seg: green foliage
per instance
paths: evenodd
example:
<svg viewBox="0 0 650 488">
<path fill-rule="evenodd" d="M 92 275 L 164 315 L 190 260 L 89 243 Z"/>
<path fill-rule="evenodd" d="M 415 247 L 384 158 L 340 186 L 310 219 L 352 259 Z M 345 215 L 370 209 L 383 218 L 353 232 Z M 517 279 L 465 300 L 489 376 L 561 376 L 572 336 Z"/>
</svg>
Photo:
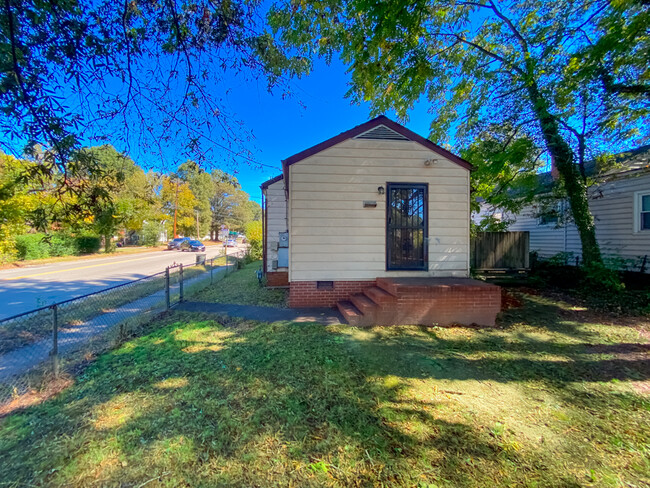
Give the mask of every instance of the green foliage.
<svg viewBox="0 0 650 488">
<path fill-rule="evenodd" d="M 18 259 L 23 260 L 40 259 L 44 258 L 76 255 L 97 252 L 100 246 L 100 237 L 88 235 L 74 236 L 63 233 L 54 233 L 50 234 L 36 233 L 16 236 L 15 240 Z"/>
<path fill-rule="evenodd" d="M 48 244 L 43 240 L 44 234 L 31 234 L 27 235 L 15 236 L 15 245 L 17 253 L 17 257 L 22 260 L 27 260 L 44 258 L 50 256 Z"/>
<path fill-rule="evenodd" d="M 76 250 L 78 254 L 84 254 L 95 253 L 99 251 L 101 244 L 101 240 L 98 236 L 88 235 L 81 235 L 74 238 Z"/>
<path fill-rule="evenodd" d="M 200 292 L 195 296 L 195 300 L 209 302 L 279 307 L 283 308 L 286 307 L 286 299 L 287 295 L 286 290 L 280 289 L 271 289 L 264 287 L 260 287 L 256 272 L 261 268 L 261 261 L 254 261 L 247 264 L 244 260 L 241 260 L 243 265 L 243 270 L 232 274 L 213 286 L 207 288 Z"/>
<path fill-rule="evenodd" d="M 646 98 L 650 90 L 650 65 L 647 61 L 647 24 L 650 8 L 646 2 L 586 2 L 533 0 L 521 1 L 460 2 L 453 0 L 415 3 L 329 0 L 309 2 L 275 4 L 269 20 L 285 40 L 306 56 L 322 56 L 328 59 L 338 53 L 352 75 L 348 95 L 356 102 L 370 102 L 373 114 L 393 110 L 405 120 L 409 111 L 424 97 L 433 114 L 430 136 L 435 140 L 468 146 L 496 126 L 544 151 L 543 158 L 554 163 L 562 179 L 587 262 L 602 262 L 588 203 L 585 178 L 581 172 L 590 148 L 637 145 L 648 137 L 650 117 Z M 505 166 L 521 164 L 522 159 L 508 157 Z M 491 169 L 494 158 L 488 161 L 489 177 L 502 173 Z"/>
<path fill-rule="evenodd" d="M 21 178 L 24 167 L 22 162 L 13 157 L 0 152 L 0 263 L 12 261 L 17 257 L 17 251 L 15 244 L 15 236 L 27 230 L 27 221 L 31 212 L 37 207 L 38 197 L 29 192 L 30 187 L 22 182 Z"/>
<path fill-rule="evenodd" d="M 478 223 L 470 220 L 470 232 L 472 236 L 475 236 L 477 232 L 506 232 L 509 226 L 513 221 L 503 217 L 503 214 L 489 214 L 481 217 Z"/>
<path fill-rule="evenodd" d="M 650 472 L 647 453 L 650 425 L 647 420 L 650 401 L 633 389 L 648 379 L 642 352 L 648 346 L 635 328 L 606 316 L 580 314 L 565 300 L 514 292 L 521 306 L 504 311 L 498 328 L 381 327 L 363 330 L 351 327 L 287 322 L 266 323 L 179 312 L 156 318 L 146 329 L 148 333 L 98 357 L 64 390 L 52 398 L 4 417 L 0 425 L 0 479 L 9 486 L 162 486 L 348 487 L 352 486 L 468 488 L 615 486 L 644 486 Z"/>
<path fill-rule="evenodd" d="M 515 214 L 534 199 L 537 189 L 540 151 L 532 139 L 524 135 L 519 137 L 515 129 L 493 125 L 482 131 L 468 148 L 461 155 L 475 166 L 475 171 L 471 172 L 472 199 L 471 204 L 473 212 L 492 210 L 492 214 L 485 215 L 479 225 L 480 230 L 491 231 L 506 230 L 510 222 L 503 218 L 504 213 Z M 493 216 L 496 212 L 501 214 L 499 220 Z"/>
<path fill-rule="evenodd" d="M 242 190 L 236 178 L 215 169 L 212 174 L 214 185 L 213 193 L 210 199 L 210 206 L 212 214 L 212 219 L 211 230 L 213 234 L 217 235 L 222 225 L 225 225 L 228 229 L 243 232 L 248 222 L 261 219 L 261 206 L 255 202 L 250 201 L 249 195 Z"/>
<path fill-rule="evenodd" d="M 95 162 L 94 170 L 88 172 L 89 190 L 83 193 L 84 202 L 82 206 L 90 210 L 93 230 L 103 237 L 106 251 L 113 250 L 112 238 L 121 227 L 133 232 L 141 230 L 143 221 L 156 216 L 156 196 L 150 180 L 141 168 L 128 156 L 119 152 L 109 145 L 105 145 L 86 149 L 82 153 L 84 158 L 88 158 Z"/>
<path fill-rule="evenodd" d="M 142 241 L 143 245 L 153 247 L 160 244 L 159 238 L 160 240 L 161 227 L 159 223 L 155 222 L 147 222 L 143 225 L 142 232 Z"/>
<path fill-rule="evenodd" d="M 262 258 L 263 250 L 263 242 L 262 223 L 260 219 L 246 224 L 245 233 L 248 242 L 250 246 L 248 252 L 252 260 L 258 260 Z"/>
<path fill-rule="evenodd" d="M 623 291 L 625 287 L 620 278 L 619 271 L 608 267 L 600 263 L 591 263 L 583 266 L 582 269 L 583 277 L 582 286 L 591 292 L 604 293 L 617 293 Z"/>
<path fill-rule="evenodd" d="M 624 274 L 620 268 L 610 266 L 621 263 L 618 259 L 606 260 L 608 265 L 581 264 L 575 267 L 575 256 L 571 253 L 559 253 L 549 259 L 539 260 L 535 256 L 531 256 L 532 271 L 528 279 L 528 284 L 541 289 L 570 290 L 572 294 L 583 300 L 590 308 L 618 314 L 646 314 L 650 312 L 650 293 L 648 289 L 648 279 L 638 273 Z"/>
<path fill-rule="evenodd" d="M 289 89 L 286 77 L 304 72 L 308 64 L 300 57 L 296 57 L 264 29 L 261 3 L 233 1 L 196 3 L 192 1 L 158 2 L 147 0 L 136 2 L 85 2 L 69 1 L 51 2 L 7 0 L 2 7 L 0 62 L 0 129 L 19 146 L 25 141 L 45 147 L 49 154 L 29 175 L 31 180 L 63 174 L 62 187 L 74 192 L 84 170 L 73 161 L 83 139 L 108 140 L 123 144 L 137 140 L 139 147 L 159 156 L 163 148 L 193 154 L 204 163 L 217 138 L 233 158 L 248 154 L 247 143 L 251 136 L 233 116 L 223 97 L 223 80 L 239 75 L 266 81 L 268 89 Z"/>
<path fill-rule="evenodd" d="M 14 260 L 92 252 L 96 251 L 98 234 L 103 239 L 107 251 L 113 250 L 113 235 L 138 233 L 146 245 L 157 246 L 160 233 L 166 229 L 170 235 L 176 206 L 179 233 L 192 236 L 196 233 L 196 213 L 199 212 L 201 228 L 205 234 L 214 224 L 215 214 L 211 205 L 213 200 L 222 197 L 224 188 L 229 187 L 222 222 L 242 230 L 246 223 L 262 212 L 258 205 L 250 202 L 247 194 L 239 189 L 235 179 L 222 172 L 206 173 L 190 161 L 180 166 L 178 175 L 162 175 L 144 172 L 133 160 L 110 145 L 104 145 L 80 150 L 74 161 L 77 174 L 83 175 L 84 183 L 72 194 L 62 193 L 58 179 L 45 179 L 41 186 L 34 186 L 25 175 L 25 168 L 34 163 L 28 160 L 18 160 L 0 153 L 0 262 Z M 41 243 L 39 238 L 22 237 L 17 250 L 14 236 L 24 234 L 30 230 L 48 234 L 48 244 Z M 85 243 L 76 238 L 73 243 L 58 236 L 91 236 Z"/>
<path fill-rule="evenodd" d="M 18 253 L 18 258 L 22 260 L 38 259 L 50 257 L 65 256 L 78 254 L 73 237 L 63 234 L 55 234 L 47 235 L 39 233 L 40 234 L 31 234 L 16 236 L 16 246 Z"/>
</svg>

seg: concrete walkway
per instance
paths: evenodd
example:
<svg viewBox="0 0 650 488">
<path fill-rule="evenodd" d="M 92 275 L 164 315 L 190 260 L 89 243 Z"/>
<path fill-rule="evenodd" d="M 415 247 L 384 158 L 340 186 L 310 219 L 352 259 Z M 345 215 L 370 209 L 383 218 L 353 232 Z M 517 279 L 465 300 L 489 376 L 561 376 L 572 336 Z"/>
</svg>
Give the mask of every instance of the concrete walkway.
<svg viewBox="0 0 650 488">
<path fill-rule="evenodd" d="M 203 302 L 185 302 L 175 307 L 175 310 L 206 313 L 236 317 L 265 322 L 285 321 L 302 322 L 314 322 L 326 325 L 332 325 L 344 323 L 343 319 L 338 310 L 327 308 L 317 308 L 285 309 L 261 306 L 243 305 L 226 304 Z"/>
</svg>

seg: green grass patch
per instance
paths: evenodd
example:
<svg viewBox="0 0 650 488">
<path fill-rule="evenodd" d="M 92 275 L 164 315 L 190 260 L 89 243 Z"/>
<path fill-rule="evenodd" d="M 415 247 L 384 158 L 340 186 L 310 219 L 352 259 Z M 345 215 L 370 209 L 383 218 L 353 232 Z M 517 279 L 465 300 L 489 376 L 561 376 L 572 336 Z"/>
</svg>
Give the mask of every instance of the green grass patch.
<svg viewBox="0 0 650 488">
<path fill-rule="evenodd" d="M 52 400 L 0 420 L 0 479 L 6 486 L 137 486 L 148 481 L 147 486 L 324 486 L 511 487 L 643 486 L 650 477 L 650 401 L 634 392 L 639 381 L 648 381 L 647 344 L 640 336 L 648 324 L 633 327 L 580 319 L 569 305 L 523 294 L 524 308 L 505 311 L 500 329 L 396 327 L 360 330 L 352 327 L 220 320 L 177 312 L 155 324 L 156 330 L 103 355 L 77 379 L 76 384 Z"/>
<path fill-rule="evenodd" d="M 256 274 L 257 270 L 261 269 L 261 261 L 255 261 L 245 266 L 240 270 L 226 277 L 226 278 L 196 294 L 192 298 L 193 301 L 197 301 L 232 304 L 270 306 L 282 308 L 286 307 L 287 292 L 283 289 L 270 289 L 260 285 Z"/>
</svg>

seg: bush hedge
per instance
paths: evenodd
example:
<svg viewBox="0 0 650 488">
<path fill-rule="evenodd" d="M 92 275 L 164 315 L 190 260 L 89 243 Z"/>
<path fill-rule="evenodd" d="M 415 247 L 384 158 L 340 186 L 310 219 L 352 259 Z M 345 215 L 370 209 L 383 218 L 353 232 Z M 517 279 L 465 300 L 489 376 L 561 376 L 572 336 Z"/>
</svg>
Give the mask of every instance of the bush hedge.
<svg viewBox="0 0 650 488">
<path fill-rule="evenodd" d="M 17 256 L 19 260 L 26 260 L 91 253 L 99 251 L 100 246 L 100 237 L 89 235 L 72 236 L 67 234 L 57 233 L 49 234 L 37 233 L 21 235 L 15 237 L 15 246 L 17 250 Z"/>
</svg>

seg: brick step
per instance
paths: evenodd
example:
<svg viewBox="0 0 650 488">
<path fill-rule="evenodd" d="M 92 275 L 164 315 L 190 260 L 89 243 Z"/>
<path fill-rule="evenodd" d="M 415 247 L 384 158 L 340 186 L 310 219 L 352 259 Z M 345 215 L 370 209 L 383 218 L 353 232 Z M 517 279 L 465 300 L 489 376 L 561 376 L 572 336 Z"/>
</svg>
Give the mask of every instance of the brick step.
<svg viewBox="0 0 650 488">
<path fill-rule="evenodd" d="M 364 294 L 355 294 L 350 297 L 350 300 L 355 307 L 365 316 L 369 318 L 375 318 L 375 313 L 378 309 L 378 305 Z"/>
<path fill-rule="evenodd" d="M 352 302 L 348 301 L 340 301 L 337 303 L 337 307 L 340 312 L 345 320 L 352 326 L 365 327 L 372 325 L 372 321 L 359 310 Z"/>
<path fill-rule="evenodd" d="M 365 289 L 363 293 L 372 301 L 376 304 L 381 305 L 395 301 L 395 297 L 386 291 L 376 286 Z"/>
<path fill-rule="evenodd" d="M 389 278 L 384 279 L 379 277 L 376 281 L 376 288 L 383 292 L 387 295 L 395 297 L 397 293 L 397 287 L 393 280 Z"/>
</svg>

